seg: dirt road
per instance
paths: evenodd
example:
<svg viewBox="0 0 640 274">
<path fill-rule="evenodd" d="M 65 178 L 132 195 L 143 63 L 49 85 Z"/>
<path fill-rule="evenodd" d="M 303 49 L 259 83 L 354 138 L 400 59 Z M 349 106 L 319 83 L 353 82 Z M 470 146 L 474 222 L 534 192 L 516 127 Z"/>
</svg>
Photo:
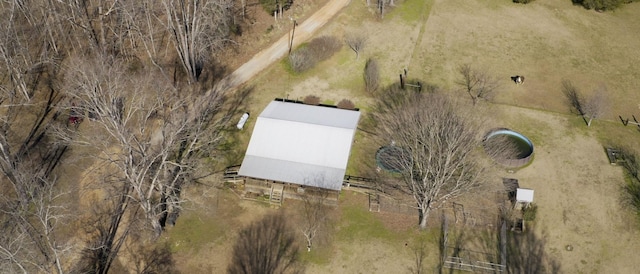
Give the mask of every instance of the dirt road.
<svg viewBox="0 0 640 274">
<path fill-rule="evenodd" d="M 263 70 L 267 67 L 287 54 L 289 50 L 289 46 L 291 31 L 290 31 L 271 46 L 259 52 L 255 55 L 251 59 L 221 81 L 221 85 L 227 90 L 232 90 L 243 84 Z M 351 0 L 330 0 L 327 4 L 306 20 L 298 25 L 295 29 L 293 48 L 312 37 L 313 33 L 323 26 L 335 15 L 343 8 L 349 4 Z"/>
</svg>

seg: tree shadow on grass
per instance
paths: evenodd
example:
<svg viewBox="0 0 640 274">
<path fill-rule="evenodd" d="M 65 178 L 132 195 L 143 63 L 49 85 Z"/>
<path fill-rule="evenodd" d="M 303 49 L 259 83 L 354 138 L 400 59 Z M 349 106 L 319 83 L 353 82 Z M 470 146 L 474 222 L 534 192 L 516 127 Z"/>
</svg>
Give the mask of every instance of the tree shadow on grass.
<svg viewBox="0 0 640 274">
<path fill-rule="evenodd" d="M 232 262 L 228 267 L 227 272 L 231 274 L 236 273 L 304 273 L 303 267 L 299 262 L 299 252 L 294 231 L 290 227 L 285 216 L 281 213 L 277 213 L 268 215 L 261 219 L 251 224 L 247 227 L 239 232 L 238 238 L 234 246 L 232 256 Z"/>
<path fill-rule="evenodd" d="M 533 227 L 529 227 L 526 231 L 519 233 L 503 230 L 507 233 L 502 234 L 506 240 L 504 248 L 506 252 L 506 257 L 502 257 L 501 251 L 503 247 L 500 236 L 501 226 L 495 227 L 478 227 L 464 226 L 456 228 L 443 225 L 440 243 L 440 253 L 443 259 L 448 258 L 460 258 L 461 262 L 470 264 L 474 262 L 484 262 L 483 266 L 498 269 L 500 264 L 504 264 L 504 273 L 524 274 L 535 273 L 560 273 L 560 262 L 546 251 L 546 234 L 539 235 L 535 233 Z M 447 268 L 444 262 L 440 266 L 440 273 L 458 273 L 452 268 Z M 456 264 L 447 264 L 452 267 Z"/>
<path fill-rule="evenodd" d="M 529 229 L 528 231 L 517 234 L 518 233 L 511 233 L 507 237 L 507 273 L 560 273 L 560 264 L 557 259 L 548 254 L 545 250 L 546 240 L 546 236 L 544 233 L 541 237 L 536 234 L 533 229 Z"/>
<path fill-rule="evenodd" d="M 170 274 L 179 273 L 175 267 L 169 244 L 165 242 L 166 243 L 159 243 L 154 245 L 146 246 L 139 245 L 131 254 L 133 262 L 135 263 L 136 273 L 142 274 L 163 273 Z"/>
</svg>

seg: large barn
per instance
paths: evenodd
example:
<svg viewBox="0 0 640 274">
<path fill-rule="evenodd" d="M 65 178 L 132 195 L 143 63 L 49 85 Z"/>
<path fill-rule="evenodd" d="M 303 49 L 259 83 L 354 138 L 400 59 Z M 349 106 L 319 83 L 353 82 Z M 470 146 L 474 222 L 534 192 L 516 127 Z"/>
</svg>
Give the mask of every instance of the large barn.
<svg viewBox="0 0 640 274">
<path fill-rule="evenodd" d="M 309 105 L 293 102 L 276 100 L 270 103 L 258 117 L 243 162 L 237 174 L 245 177 L 245 191 L 269 196 L 272 201 L 281 202 L 282 198 L 288 197 L 295 198 L 306 192 L 321 191 L 337 194 L 341 189 L 355 133 L 360 116 L 360 112 L 356 110 L 348 110 L 331 107 Z"/>
</svg>

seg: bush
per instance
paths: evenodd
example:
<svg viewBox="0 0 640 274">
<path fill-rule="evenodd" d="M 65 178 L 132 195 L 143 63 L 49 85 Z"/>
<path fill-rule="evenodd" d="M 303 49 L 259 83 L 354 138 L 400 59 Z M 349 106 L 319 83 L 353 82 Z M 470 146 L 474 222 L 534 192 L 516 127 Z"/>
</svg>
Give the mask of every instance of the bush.
<svg viewBox="0 0 640 274">
<path fill-rule="evenodd" d="M 367 60 L 364 71 L 365 90 L 368 92 L 373 93 L 379 88 L 379 81 L 380 83 L 379 77 L 380 79 L 377 63 L 375 60 L 371 58 Z"/>
<path fill-rule="evenodd" d="M 627 184 L 623 188 L 623 200 L 634 212 L 640 221 L 640 164 L 637 160 L 636 153 L 632 150 L 628 148 L 621 148 L 618 149 L 623 160 L 622 165 L 624 167 L 627 177 Z"/>
<path fill-rule="evenodd" d="M 314 66 L 317 62 L 313 56 L 311 51 L 307 47 L 303 47 L 292 52 L 289 56 L 289 63 L 291 68 L 294 72 L 299 73 L 303 72 L 309 69 Z"/>
<path fill-rule="evenodd" d="M 329 58 L 334 54 L 341 48 L 342 44 L 338 39 L 332 36 L 321 36 L 316 38 L 315 38 L 309 42 L 308 46 L 309 50 L 311 50 L 314 57 L 317 61 L 325 60 Z"/>
<path fill-rule="evenodd" d="M 303 99 L 303 103 L 305 104 L 312 105 L 319 105 L 320 103 L 320 98 L 316 96 L 312 95 L 308 95 Z"/>
<path fill-rule="evenodd" d="M 624 193 L 625 195 L 624 200 L 632 209 L 638 217 L 639 221 L 640 219 L 640 181 L 631 179 L 633 180 L 628 181 L 627 185 L 624 186 Z"/>
<path fill-rule="evenodd" d="M 530 222 L 535 221 L 537 213 L 537 205 L 536 205 L 532 203 L 527 207 L 523 209 L 523 219 L 528 222 Z"/>
<path fill-rule="evenodd" d="M 514 3 L 527 4 L 532 2 L 536 0 L 513 0 Z"/>
<path fill-rule="evenodd" d="M 355 104 L 351 101 L 347 99 L 342 99 L 337 105 L 338 108 L 342 109 L 346 109 L 351 110 L 355 109 Z"/>
<path fill-rule="evenodd" d="M 303 72 L 313 67 L 319 62 L 329 58 L 339 50 L 342 45 L 340 41 L 334 37 L 330 36 L 322 36 L 312 40 L 305 46 L 298 48 L 289 55 L 289 63 L 293 71 L 297 73 Z"/>
</svg>

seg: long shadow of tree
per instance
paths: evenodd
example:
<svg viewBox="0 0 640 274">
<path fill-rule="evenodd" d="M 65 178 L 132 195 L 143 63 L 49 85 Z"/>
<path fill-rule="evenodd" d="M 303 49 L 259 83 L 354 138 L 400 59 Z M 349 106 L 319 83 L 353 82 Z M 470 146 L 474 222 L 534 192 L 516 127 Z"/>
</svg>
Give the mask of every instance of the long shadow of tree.
<svg viewBox="0 0 640 274">
<path fill-rule="evenodd" d="M 507 273 L 560 273 L 560 263 L 554 258 L 545 252 L 546 238 L 544 234 L 540 238 L 531 228 L 529 230 L 520 234 L 512 233 L 507 236 Z"/>
<path fill-rule="evenodd" d="M 452 227 L 448 228 L 443 224 L 440 242 L 440 254 L 443 258 L 446 256 L 469 258 L 473 257 L 474 260 L 482 260 L 494 264 L 498 264 L 503 263 L 501 257 L 501 250 L 500 225 L 496 228 L 484 228 L 464 226 L 458 228 Z M 544 233 L 540 236 L 534 232 L 533 226 L 526 231 L 521 233 L 508 232 L 505 234 L 506 242 L 506 262 L 505 267 L 506 273 L 522 274 L 537 273 L 560 273 L 560 263 L 545 251 L 546 241 L 546 237 Z M 439 273 L 455 273 L 455 269 L 446 269 L 442 263 L 439 268 Z M 446 248 L 443 245 L 445 237 L 449 238 L 448 239 Z M 444 230 L 448 230 L 447 234 Z"/>
<path fill-rule="evenodd" d="M 141 274 L 147 274 L 158 273 L 168 274 L 179 273 L 175 267 L 174 261 L 172 255 L 169 244 L 165 242 L 160 244 L 153 244 L 149 246 L 138 246 L 131 254 L 136 267 L 135 272 Z"/>
<path fill-rule="evenodd" d="M 264 218 L 251 224 L 240 232 L 237 240 L 234 246 L 232 256 L 232 262 L 228 267 L 227 272 L 231 274 L 240 273 L 302 273 L 303 269 L 298 256 L 299 250 L 296 244 L 296 237 L 293 230 L 288 224 L 285 216 L 281 213 L 266 215 Z"/>
</svg>

